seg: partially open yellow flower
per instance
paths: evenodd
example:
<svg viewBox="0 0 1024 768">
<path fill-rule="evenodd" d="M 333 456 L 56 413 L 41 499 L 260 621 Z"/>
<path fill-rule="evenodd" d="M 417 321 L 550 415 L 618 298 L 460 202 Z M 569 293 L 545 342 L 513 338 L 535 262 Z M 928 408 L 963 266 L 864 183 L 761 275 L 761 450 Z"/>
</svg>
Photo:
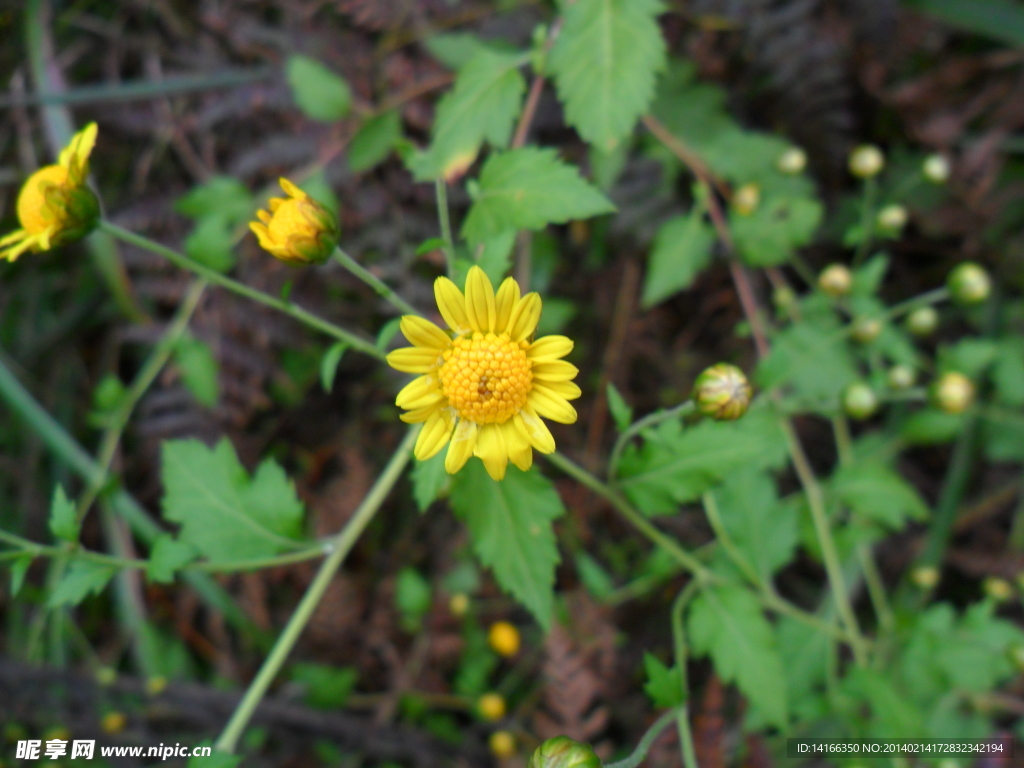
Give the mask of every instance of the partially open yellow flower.
<svg viewBox="0 0 1024 768">
<path fill-rule="evenodd" d="M 321 263 L 329 257 L 337 244 L 339 232 L 336 216 L 284 177 L 278 182 L 289 198 L 271 198 L 268 203 L 269 211 L 257 210 L 258 221 L 250 222 L 250 228 L 257 237 L 260 246 L 282 261 L 295 265 L 301 265 Z"/>
<path fill-rule="evenodd" d="M 85 237 L 95 227 L 99 214 L 98 200 L 86 183 L 89 156 L 95 143 L 97 128 L 96 123 L 91 123 L 74 136 L 60 154 L 57 163 L 43 167 L 30 176 L 21 189 L 17 202 L 17 213 L 21 228 L 0 239 L 0 259 L 15 260 L 26 251 L 39 252 Z"/>
<path fill-rule="evenodd" d="M 445 462 L 447 473 L 456 474 L 473 455 L 480 457 L 492 479 L 502 480 L 509 460 L 525 472 L 532 465 L 532 448 L 546 454 L 555 451 L 555 441 L 541 417 L 567 424 L 575 423 L 578 414 L 568 401 L 580 397 L 581 391 L 573 380 L 579 369 L 561 359 L 573 349 L 573 342 L 565 336 L 548 336 L 532 341 L 543 305 L 537 292 L 521 297 L 518 282 L 508 277 L 496 292 L 483 270 L 474 265 L 467 276 L 465 294 L 450 280 L 441 276 L 434 284 L 438 307 L 454 338 L 427 320 L 409 314 L 401 319 L 401 331 L 414 346 L 396 350 L 387 356 L 388 363 L 397 370 L 421 375 L 398 393 L 396 404 L 407 411 L 401 418 L 408 423 L 425 422 L 413 451 L 418 460 L 427 460 L 449 444 Z"/>
</svg>

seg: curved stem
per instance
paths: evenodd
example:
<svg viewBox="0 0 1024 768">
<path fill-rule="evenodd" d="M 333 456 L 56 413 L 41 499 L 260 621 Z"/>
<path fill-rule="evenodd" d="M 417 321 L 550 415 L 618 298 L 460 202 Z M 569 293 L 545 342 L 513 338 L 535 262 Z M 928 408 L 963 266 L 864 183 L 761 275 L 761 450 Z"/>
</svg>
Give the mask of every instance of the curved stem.
<svg viewBox="0 0 1024 768">
<path fill-rule="evenodd" d="M 636 768 L 646 757 L 651 747 L 667 726 L 671 724 L 680 708 L 674 708 L 662 714 L 650 727 L 641 739 L 634 751 L 627 757 L 619 761 L 606 764 L 604 768 Z"/>
<path fill-rule="evenodd" d="M 691 582 L 680 593 L 673 604 L 671 620 L 675 660 L 678 671 L 679 670 L 683 702 L 676 710 L 676 720 L 681 754 L 685 768 L 698 768 L 688 716 L 689 691 L 686 666 L 688 657 L 688 652 L 682 614 L 698 587 L 697 582 Z"/>
<path fill-rule="evenodd" d="M 610 480 L 615 480 L 621 456 L 630 440 L 644 430 L 676 417 L 684 417 L 692 413 L 695 409 L 695 404 L 692 400 L 688 400 L 678 406 L 665 410 L 656 411 L 635 422 L 619 436 L 615 443 L 609 459 L 608 474 Z"/>
<path fill-rule="evenodd" d="M 105 220 L 99 222 L 100 229 L 128 243 L 166 258 L 177 266 L 190 271 L 204 278 L 210 283 L 217 285 L 256 302 L 275 309 L 296 319 L 309 326 L 347 343 L 351 347 L 383 361 L 385 354 L 370 341 L 340 327 L 288 301 L 270 295 L 232 279 L 192 259 L 146 237 L 132 232 Z"/>
<path fill-rule="evenodd" d="M 892 320 L 921 307 L 942 302 L 948 300 L 950 296 L 948 288 L 943 286 L 923 293 L 892 306 L 888 310 L 884 315 L 885 319 Z"/>
<path fill-rule="evenodd" d="M 853 261 L 853 267 L 860 266 L 866 257 L 870 248 L 875 230 L 874 211 L 877 188 L 877 180 L 873 176 L 865 179 L 863 188 L 861 226 L 862 230 L 862 239 L 857 248 Z"/>
<path fill-rule="evenodd" d="M 404 470 L 419 430 L 418 426 L 410 429 L 385 468 L 353 516 L 336 536 L 333 550 L 321 566 L 282 633 L 240 702 L 215 745 L 217 750 L 230 753 L 234 751 L 237 742 L 270 685 L 280 670 L 343 561 L 375 514 Z"/>
<path fill-rule="evenodd" d="M 421 315 L 418 311 L 407 302 L 389 286 L 361 265 L 352 257 L 339 247 L 336 247 L 333 254 L 334 258 L 355 276 L 370 286 L 379 296 L 387 301 L 404 314 L 413 315 Z"/>
</svg>

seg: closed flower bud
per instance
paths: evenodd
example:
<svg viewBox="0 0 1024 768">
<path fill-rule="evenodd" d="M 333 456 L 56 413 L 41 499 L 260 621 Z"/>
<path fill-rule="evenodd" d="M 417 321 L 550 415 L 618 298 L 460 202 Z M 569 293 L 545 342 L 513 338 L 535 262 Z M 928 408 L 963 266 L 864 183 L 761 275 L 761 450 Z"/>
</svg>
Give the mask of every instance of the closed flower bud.
<svg viewBox="0 0 1024 768">
<path fill-rule="evenodd" d="M 760 189 L 757 184 L 749 183 L 738 188 L 735 193 L 732 200 L 732 205 L 735 211 L 743 216 L 749 216 L 758 208 L 761 198 Z"/>
<path fill-rule="evenodd" d="M 1011 585 L 1007 580 L 996 577 L 987 577 L 983 583 L 983 588 L 986 595 L 998 602 L 1004 602 L 1010 599 L 1013 595 L 1013 589 Z"/>
<path fill-rule="evenodd" d="M 339 230 L 336 216 L 285 178 L 278 181 L 289 198 L 271 198 L 268 205 L 269 211 L 261 210 L 257 212 L 258 221 L 250 223 L 250 228 L 257 237 L 261 246 L 281 261 L 294 265 L 319 264 L 330 256 L 338 242 Z"/>
<path fill-rule="evenodd" d="M 777 168 L 782 173 L 790 175 L 795 175 L 800 173 L 806 168 L 807 162 L 807 156 L 804 150 L 798 147 L 791 147 L 784 152 L 779 158 L 777 162 Z"/>
<path fill-rule="evenodd" d="M 833 297 L 839 297 L 848 294 L 852 288 L 853 280 L 852 274 L 846 266 L 839 264 L 832 264 L 820 273 L 818 280 L 818 287 L 826 294 Z"/>
<path fill-rule="evenodd" d="M 111 735 L 115 735 L 123 731 L 127 724 L 127 719 L 123 712 L 113 711 L 104 715 L 101 721 L 101 727 L 104 732 Z"/>
<path fill-rule="evenodd" d="M 504 698 L 498 693 L 491 692 L 481 695 L 477 702 L 477 711 L 482 719 L 493 722 L 501 719 L 505 716 L 506 710 L 506 706 Z"/>
<path fill-rule="evenodd" d="M 735 420 L 744 415 L 749 405 L 752 395 L 752 389 L 742 370 L 730 364 L 720 363 L 708 368 L 700 374 L 695 383 L 693 397 L 700 413 L 718 420 Z"/>
<path fill-rule="evenodd" d="M 602 763 L 590 746 L 573 740 L 565 736 L 560 736 L 546 740 L 535 750 L 526 768 L 602 768 Z"/>
<path fill-rule="evenodd" d="M 23 185 L 17 201 L 17 213 L 21 228 L 0 239 L 0 259 L 15 260 L 26 251 L 39 252 L 80 239 L 94 230 L 99 217 L 99 204 L 95 195 L 86 184 L 88 172 L 88 159 L 96 140 L 97 126 L 92 122 L 73 137 L 66 148 L 60 154 L 57 164 L 45 166 L 31 175 Z"/>
<path fill-rule="evenodd" d="M 796 294 L 792 288 L 786 285 L 782 285 L 773 291 L 772 298 L 774 305 L 781 310 L 787 310 L 791 308 L 795 305 L 797 298 Z"/>
<path fill-rule="evenodd" d="M 859 343 L 866 344 L 872 342 L 878 338 L 882 331 L 883 326 L 879 319 L 871 317 L 861 317 L 854 320 L 851 327 L 851 335 L 853 339 Z"/>
<path fill-rule="evenodd" d="M 920 337 L 925 337 L 931 335 L 938 328 L 939 318 L 937 310 L 933 307 L 929 306 L 925 306 L 914 310 L 908 316 L 906 322 L 907 330 L 914 335 Z"/>
<path fill-rule="evenodd" d="M 893 204 L 884 207 L 878 212 L 876 220 L 878 228 L 884 232 L 895 234 L 899 233 L 907 223 L 908 219 L 908 212 L 904 206 L 897 204 Z"/>
<path fill-rule="evenodd" d="M 935 587 L 939 583 L 940 577 L 940 572 L 935 566 L 918 566 L 911 572 L 911 580 L 918 588 L 929 590 Z"/>
<path fill-rule="evenodd" d="M 916 372 L 909 366 L 901 364 L 897 364 L 890 368 L 887 375 L 888 382 L 891 387 L 898 390 L 906 389 L 914 385 L 916 378 Z"/>
<path fill-rule="evenodd" d="M 464 616 L 468 611 L 470 603 L 469 597 L 464 593 L 457 593 L 451 596 L 449 603 L 449 609 L 454 616 L 459 617 Z"/>
<path fill-rule="evenodd" d="M 516 750 L 516 742 L 514 736 L 507 731 L 495 731 L 490 737 L 488 743 L 491 753 L 498 758 L 508 758 L 515 754 Z"/>
<path fill-rule="evenodd" d="M 847 387 L 843 395 L 842 402 L 845 413 L 855 419 L 861 420 L 870 417 L 878 408 L 878 399 L 873 389 L 864 382 L 855 382 Z"/>
<path fill-rule="evenodd" d="M 968 409 L 973 402 L 975 394 L 975 388 L 971 380 L 962 374 L 956 371 L 944 373 L 932 387 L 932 398 L 935 405 L 945 413 L 954 414 L 962 413 Z"/>
<path fill-rule="evenodd" d="M 157 675 L 149 678 L 146 680 L 145 687 L 147 694 L 154 696 L 158 695 L 165 690 L 168 682 L 164 676 Z"/>
<path fill-rule="evenodd" d="M 988 298 L 991 290 L 991 283 L 988 273 L 980 266 L 972 262 L 965 262 L 954 269 L 947 281 L 948 288 L 954 301 L 964 305 L 979 303 Z"/>
<path fill-rule="evenodd" d="M 943 184 L 948 180 L 951 171 L 950 164 L 947 158 L 940 154 L 934 154 L 927 157 L 924 162 L 922 168 L 922 172 L 925 178 L 929 181 L 936 184 Z"/>
<path fill-rule="evenodd" d="M 883 170 L 885 163 L 884 155 L 878 147 L 873 145 L 862 145 L 852 152 L 849 159 L 849 169 L 854 176 L 865 179 L 875 176 Z"/>
<path fill-rule="evenodd" d="M 503 657 L 513 657 L 518 653 L 521 642 L 519 631 L 514 625 L 504 621 L 499 621 L 491 625 L 488 634 L 488 640 L 492 649 Z"/>
</svg>

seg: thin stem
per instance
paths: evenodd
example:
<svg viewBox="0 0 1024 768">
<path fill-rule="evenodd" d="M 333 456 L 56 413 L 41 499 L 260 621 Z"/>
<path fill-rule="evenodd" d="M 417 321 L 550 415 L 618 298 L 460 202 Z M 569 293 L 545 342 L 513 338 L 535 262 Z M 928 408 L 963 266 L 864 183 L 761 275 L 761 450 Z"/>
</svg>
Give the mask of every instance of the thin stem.
<svg viewBox="0 0 1024 768">
<path fill-rule="evenodd" d="M 352 348 L 378 359 L 385 359 L 385 354 L 370 341 L 362 338 L 290 302 L 270 295 L 232 279 L 146 237 L 132 232 L 105 220 L 100 220 L 100 229 L 128 243 L 166 258 L 177 266 L 190 271 L 204 278 L 209 282 L 264 305 L 275 309 L 348 344 Z"/>
<path fill-rule="evenodd" d="M 933 289 L 894 305 L 888 309 L 883 318 L 891 321 L 905 314 L 907 314 L 921 307 L 942 302 L 948 300 L 950 296 L 948 288 L 942 287 Z"/>
<path fill-rule="evenodd" d="M 929 532 L 924 552 L 920 558 L 918 565 L 937 567 L 941 562 L 950 537 L 959 506 L 969 481 L 976 448 L 979 420 L 976 414 L 969 414 L 953 448 L 953 453 L 941 491 Z"/>
<path fill-rule="evenodd" d="M 857 546 L 857 554 L 876 616 L 880 626 L 886 633 L 891 632 L 895 625 L 893 612 L 889 603 L 884 583 L 870 547 L 864 544 Z"/>
<path fill-rule="evenodd" d="M 707 518 L 717 539 L 721 543 L 727 554 L 753 584 L 760 589 L 763 582 L 761 576 L 739 549 L 725 528 L 713 493 L 709 491 L 703 494 L 702 500 Z"/>
<path fill-rule="evenodd" d="M 454 275 L 455 267 L 455 255 L 447 196 L 446 180 L 438 178 L 435 183 L 435 188 L 439 223 L 442 239 L 445 243 L 444 249 L 447 273 L 450 278 Z"/>
<path fill-rule="evenodd" d="M 833 429 L 835 442 L 840 463 L 843 466 L 847 466 L 853 461 L 853 454 L 852 439 L 848 422 L 844 415 L 840 414 L 832 418 Z"/>
<path fill-rule="evenodd" d="M 337 535 L 330 555 L 325 559 L 285 628 L 237 707 L 215 746 L 217 750 L 232 753 L 242 733 L 270 685 L 282 667 L 299 637 L 315 610 L 337 571 L 361 534 L 380 507 L 405 468 L 419 428 L 410 429 L 376 482 L 352 517 Z"/>
<path fill-rule="evenodd" d="M 862 237 L 854 257 L 853 263 L 854 267 L 860 266 L 868 254 L 873 238 L 875 227 L 874 215 L 875 199 L 877 191 L 877 180 L 873 176 L 865 179 L 863 188 L 861 225 L 862 229 Z"/>
<path fill-rule="evenodd" d="M 781 419 L 780 423 L 786 436 L 794 466 L 807 498 L 816 532 L 820 543 L 830 585 L 839 613 L 848 632 L 848 637 L 856 661 L 859 666 L 864 666 L 866 658 L 864 641 L 851 605 L 838 555 L 828 522 L 823 492 L 815 476 L 792 425 L 788 419 Z"/>
<path fill-rule="evenodd" d="M 692 581 L 679 594 L 673 604 L 671 619 L 675 660 L 679 672 L 683 702 L 676 710 L 676 719 L 681 755 L 685 768 L 697 768 L 693 737 L 690 727 L 688 713 L 689 693 L 687 671 L 688 652 L 682 614 L 698 588 L 698 584 Z"/>
<path fill-rule="evenodd" d="M 651 747 L 667 726 L 671 724 L 674 719 L 679 708 L 675 708 L 665 712 L 650 727 L 641 739 L 634 751 L 627 757 L 622 760 L 605 765 L 605 768 L 636 768 L 646 757 Z"/>
<path fill-rule="evenodd" d="M 663 422 L 677 417 L 682 418 L 694 412 L 695 404 L 692 400 L 688 400 L 670 409 L 656 411 L 635 422 L 618 437 L 611 452 L 608 467 L 608 475 L 610 480 L 614 480 L 617 474 L 619 462 L 624 451 L 630 440 L 645 430 Z"/>
<path fill-rule="evenodd" d="M 379 296 L 387 301 L 404 314 L 411 315 L 417 315 L 421 314 L 400 296 L 389 286 L 370 272 L 339 247 L 336 247 L 333 254 L 334 258 L 355 276 L 370 286 Z"/>
</svg>

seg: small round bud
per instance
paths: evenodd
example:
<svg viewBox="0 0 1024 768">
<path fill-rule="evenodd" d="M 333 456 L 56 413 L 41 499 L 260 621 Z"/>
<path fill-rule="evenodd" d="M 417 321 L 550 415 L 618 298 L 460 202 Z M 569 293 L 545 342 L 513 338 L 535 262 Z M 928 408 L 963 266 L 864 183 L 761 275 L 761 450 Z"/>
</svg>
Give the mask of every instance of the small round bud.
<svg viewBox="0 0 1024 768">
<path fill-rule="evenodd" d="M 1012 644 L 1007 650 L 1007 656 L 1019 673 L 1024 673 L 1024 645 L 1020 644 Z"/>
<path fill-rule="evenodd" d="M 504 621 L 499 621 L 491 625 L 488 634 L 488 639 L 490 646 L 495 652 L 504 657 L 513 657 L 518 653 L 521 643 L 519 631 L 514 625 Z"/>
<path fill-rule="evenodd" d="M 904 206 L 897 204 L 893 204 L 884 207 L 877 213 L 876 222 L 878 228 L 884 232 L 896 234 L 904 228 L 908 220 L 908 212 Z"/>
<path fill-rule="evenodd" d="M 779 310 L 787 310 L 795 305 L 797 300 L 797 296 L 794 290 L 786 284 L 777 288 L 773 291 L 772 298 L 773 303 Z"/>
<path fill-rule="evenodd" d="M 546 740 L 535 750 L 526 768 L 602 768 L 602 763 L 589 745 L 575 741 L 565 736 L 561 736 Z"/>
<path fill-rule="evenodd" d="M 112 711 L 104 715 L 101 721 L 101 727 L 104 732 L 111 735 L 115 735 L 123 731 L 127 724 L 127 718 L 122 712 Z"/>
<path fill-rule="evenodd" d="M 516 750 L 516 741 L 513 735 L 507 731 L 501 730 L 493 733 L 490 737 L 488 743 L 491 753 L 498 758 L 508 758 L 515 754 Z"/>
<path fill-rule="evenodd" d="M 493 692 L 481 695 L 477 702 L 477 711 L 482 719 L 493 722 L 499 720 L 505 716 L 506 712 L 506 706 L 504 698 L 500 694 Z"/>
<path fill-rule="evenodd" d="M 1013 597 L 1013 590 L 1012 586 L 1007 580 L 997 577 L 987 577 L 983 583 L 983 589 L 985 594 L 997 602 L 1004 602 Z"/>
<path fill-rule="evenodd" d="M 908 365 L 898 364 L 890 368 L 887 375 L 888 384 L 894 389 L 899 390 L 907 389 L 913 386 L 916 380 L 916 371 Z"/>
<path fill-rule="evenodd" d="M 882 323 L 879 319 L 872 317 L 861 317 L 854 320 L 851 327 L 851 337 L 859 343 L 864 344 L 870 343 L 877 339 L 881 333 L 883 328 Z"/>
<path fill-rule="evenodd" d="M 107 666 L 102 666 L 95 670 L 95 677 L 96 681 L 99 685 L 104 687 L 112 685 L 117 680 L 117 673 L 115 669 Z"/>
<path fill-rule="evenodd" d="M 456 593 L 450 598 L 449 605 L 449 609 L 452 614 L 457 617 L 462 617 L 468 612 L 470 601 L 469 597 L 464 593 Z"/>
<path fill-rule="evenodd" d="M 926 337 L 932 334 L 938 326 L 939 322 L 939 316 L 937 310 L 931 306 L 924 306 L 912 311 L 908 316 L 906 320 L 906 326 L 908 331 L 912 334 L 918 337 Z"/>
<path fill-rule="evenodd" d="M 918 566 L 911 572 L 911 580 L 918 588 L 929 590 L 934 588 L 939 583 L 940 577 L 940 571 L 935 566 Z"/>
<path fill-rule="evenodd" d="M 965 262 L 956 267 L 948 278 L 947 285 L 954 300 L 958 303 L 966 305 L 979 303 L 987 299 L 991 291 L 991 280 L 986 270 L 974 262 Z"/>
<path fill-rule="evenodd" d="M 744 415 L 749 405 L 753 391 L 742 370 L 730 364 L 720 363 L 708 368 L 699 375 L 695 383 L 693 396 L 699 412 L 717 420 L 735 420 Z"/>
<path fill-rule="evenodd" d="M 948 180 L 951 170 L 949 161 L 945 156 L 936 153 L 931 155 L 926 158 L 922 166 L 922 172 L 925 178 L 929 181 L 936 184 L 943 184 Z"/>
<path fill-rule="evenodd" d="M 968 409 L 974 401 L 975 391 L 974 385 L 969 378 L 958 372 L 953 371 L 943 374 L 933 386 L 932 391 L 932 399 L 937 408 L 948 414 L 957 414 L 962 413 Z"/>
<path fill-rule="evenodd" d="M 777 162 L 777 169 L 782 173 L 790 175 L 795 175 L 800 173 L 806 168 L 807 162 L 807 157 L 806 153 L 802 148 L 793 146 L 786 150 L 779 158 Z"/>
<path fill-rule="evenodd" d="M 878 407 L 878 399 L 873 389 L 864 382 L 855 382 L 847 387 L 843 395 L 842 402 L 843 408 L 846 414 L 855 419 L 862 420 L 867 418 L 874 414 Z"/>
<path fill-rule="evenodd" d="M 853 282 L 852 272 L 845 266 L 840 264 L 832 264 L 820 273 L 818 280 L 818 287 L 826 294 L 834 298 L 846 295 L 850 292 Z"/>
<path fill-rule="evenodd" d="M 146 680 L 145 687 L 146 692 L 151 696 L 154 696 L 158 695 L 166 689 L 168 681 L 164 676 L 157 675 Z"/>
<path fill-rule="evenodd" d="M 757 184 L 749 183 L 738 188 L 734 194 L 732 201 L 732 205 L 735 211 L 743 216 L 749 216 L 758 208 L 761 198 L 760 188 Z"/>
<path fill-rule="evenodd" d="M 863 145 L 856 148 L 849 157 L 849 168 L 851 173 L 858 178 L 867 179 L 875 176 L 883 170 L 885 163 L 885 159 L 881 149 L 874 145 Z"/>
</svg>

